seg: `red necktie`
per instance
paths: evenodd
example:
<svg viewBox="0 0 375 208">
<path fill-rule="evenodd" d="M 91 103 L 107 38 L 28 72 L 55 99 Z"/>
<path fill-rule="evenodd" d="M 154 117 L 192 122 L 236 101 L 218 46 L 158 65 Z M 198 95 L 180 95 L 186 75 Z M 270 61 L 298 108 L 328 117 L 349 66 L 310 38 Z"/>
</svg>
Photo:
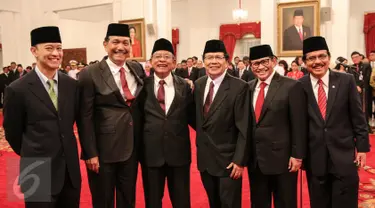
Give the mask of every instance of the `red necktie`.
<svg viewBox="0 0 375 208">
<path fill-rule="evenodd" d="M 207 95 L 204 105 L 204 117 L 207 117 L 209 110 L 213 100 L 214 89 L 214 85 L 213 81 L 211 81 L 208 94 Z"/>
<path fill-rule="evenodd" d="M 300 27 L 299 30 L 299 35 L 302 42 L 303 40 L 303 35 Z"/>
<path fill-rule="evenodd" d="M 323 119 L 325 120 L 326 115 L 326 111 L 327 101 L 326 94 L 323 87 L 323 83 L 321 79 L 319 79 L 318 82 L 319 85 L 318 90 L 318 102 L 319 108 L 321 112 Z"/>
<path fill-rule="evenodd" d="M 132 102 L 135 98 L 131 93 L 127 83 L 125 70 L 122 66 L 120 69 L 120 78 L 121 82 L 124 95 L 126 100 L 126 104 L 129 106 L 130 106 Z"/>
<path fill-rule="evenodd" d="M 160 80 L 159 83 L 159 87 L 157 93 L 157 99 L 160 105 L 164 112 L 166 110 L 165 107 L 165 91 L 164 86 L 165 82 L 164 80 Z"/>
<path fill-rule="evenodd" d="M 265 94 L 264 90 L 267 85 L 267 83 L 263 82 L 261 82 L 260 85 L 260 90 L 256 101 L 255 110 L 256 122 L 260 121 L 259 120 L 260 115 L 262 110 L 262 107 L 264 102 Z"/>
</svg>

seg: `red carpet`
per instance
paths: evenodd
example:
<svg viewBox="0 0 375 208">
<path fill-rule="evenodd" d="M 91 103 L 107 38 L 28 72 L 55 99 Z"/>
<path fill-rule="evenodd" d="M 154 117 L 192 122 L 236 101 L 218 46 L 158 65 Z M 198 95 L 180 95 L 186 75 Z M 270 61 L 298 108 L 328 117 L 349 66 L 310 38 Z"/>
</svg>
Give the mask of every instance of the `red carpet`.
<svg viewBox="0 0 375 208">
<path fill-rule="evenodd" d="M 375 156 L 374 152 L 368 153 L 368 160 L 367 158 L 368 165 L 365 169 L 360 171 L 360 195 L 359 200 L 361 205 L 359 206 L 366 208 L 375 207 Z M 5 141 L 2 128 L 0 130 L 0 153 L 2 154 L 0 157 L 0 208 L 19 208 L 24 207 L 22 201 L 15 202 L 8 200 L 7 190 L 6 186 L 7 182 L 7 171 L 6 162 L 8 158 L 17 157 L 15 153 L 14 154 Z M 195 141 L 195 132 L 192 130 L 192 148 L 193 154 L 191 169 L 191 203 L 193 208 L 205 208 L 209 207 L 207 197 L 203 187 L 201 183 L 199 173 L 196 166 Z M 91 197 L 88 185 L 86 172 L 83 161 L 81 163 L 82 177 L 81 208 L 91 208 Z M 247 178 L 247 172 L 245 175 L 243 182 L 243 188 L 242 207 L 250 207 L 250 199 L 249 186 Z M 137 189 L 137 198 L 136 207 L 144 207 L 144 201 L 142 183 L 140 169 L 139 171 Z M 303 185 L 303 208 L 309 208 L 309 202 L 306 182 L 304 176 Z M 166 190 L 165 196 L 163 201 L 164 203 L 163 207 L 168 208 L 172 207 L 169 201 L 169 195 L 167 189 Z M 373 134 L 371 137 L 371 143 L 375 145 Z"/>
</svg>

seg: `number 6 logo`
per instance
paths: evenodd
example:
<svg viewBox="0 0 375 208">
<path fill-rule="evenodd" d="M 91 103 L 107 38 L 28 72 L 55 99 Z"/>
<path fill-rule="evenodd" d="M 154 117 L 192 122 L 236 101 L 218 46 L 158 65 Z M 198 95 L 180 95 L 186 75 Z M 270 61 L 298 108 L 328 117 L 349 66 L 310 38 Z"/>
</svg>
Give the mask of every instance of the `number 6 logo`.
<svg viewBox="0 0 375 208">
<path fill-rule="evenodd" d="M 13 192 L 17 198 L 18 197 L 20 199 L 26 199 L 33 195 L 36 191 L 40 184 L 40 178 L 38 175 L 34 174 L 27 175 L 31 172 L 31 171 L 45 163 L 45 161 L 36 161 L 25 168 L 15 180 L 13 184 Z M 27 191 L 22 194 L 18 189 L 18 181 L 20 186 L 24 183 L 30 179 L 33 179 L 33 183 L 34 182 L 31 187 Z"/>
</svg>

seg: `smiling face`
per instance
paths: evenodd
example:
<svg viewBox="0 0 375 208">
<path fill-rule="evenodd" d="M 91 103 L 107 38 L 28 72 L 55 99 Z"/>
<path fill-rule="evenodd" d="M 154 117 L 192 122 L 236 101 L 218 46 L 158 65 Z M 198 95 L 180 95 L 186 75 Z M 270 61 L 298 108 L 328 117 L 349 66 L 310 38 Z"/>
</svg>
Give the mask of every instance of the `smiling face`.
<svg viewBox="0 0 375 208">
<path fill-rule="evenodd" d="M 325 75 L 329 68 L 330 61 L 330 57 L 327 51 L 328 50 L 320 50 L 318 51 L 314 51 L 306 54 L 306 58 L 305 62 L 307 70 L 316 78 L 319 79 L 323 77 Z"/>
<path fill-rule="evenodd" d="M 264 81 L 266 80 L 270 77 L 274 70 L 275 65 L 276 67 L 277 62 L 276 58 L 267 57 L 263 58 L 254 60 L 251 61 L 251 68 L 254 74 L 255 75 L 256 75 L 259 80 Z"/>
<path fill-rule="evenodd" d="M 158 50 L 160 51 L 156 51 L 152 56 L 151 60 L 151 64 L 155 71 L 155 73 L 159 78 L 163 79 L 169 75 L 171 71 L 175 68 L 176 61 L 172 53 L 168 51 L 162 50 Z"/>
<path fill-rule="evenodd" d="M 108 54 L 108 56 L 112 62 L 119 66 L 123 66 L 126 60 L 129 56 L 129 52 L 131 47 L 130 43 L 130 39 L 129 37 L 119 36 L 110 36 L 108 41 L 104 41 L 103 46 L 104 44 L 105 49 Z"/>
<path fill-rule="evenodd" d="M 47 70 L 54 70 L 58 69 L 62 62 L 63 55 L 62 44 L 60 43 L 43 43 L 32 47 L 30 49 L 37 61 L 37 65 Z"/>
</svg>

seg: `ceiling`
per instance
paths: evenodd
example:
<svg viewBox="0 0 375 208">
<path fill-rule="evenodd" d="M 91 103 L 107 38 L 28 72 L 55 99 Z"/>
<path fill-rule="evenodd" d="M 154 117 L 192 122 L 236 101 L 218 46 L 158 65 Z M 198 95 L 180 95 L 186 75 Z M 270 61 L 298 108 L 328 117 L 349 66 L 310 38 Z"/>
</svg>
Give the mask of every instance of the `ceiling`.
<svg viewBox="0 0 375 208">
<path fill-rule="evenodd" d="M 81 8 L 70 9 L 68 10 L 56 11 L 60 18 L 65 19 L 75 20 L 82 21 L 96 22 L 112 20 L 113 16 L 112 8 L 112 4 L 102 4 L 104 5 L 93 6 Z"/>
</svg>

